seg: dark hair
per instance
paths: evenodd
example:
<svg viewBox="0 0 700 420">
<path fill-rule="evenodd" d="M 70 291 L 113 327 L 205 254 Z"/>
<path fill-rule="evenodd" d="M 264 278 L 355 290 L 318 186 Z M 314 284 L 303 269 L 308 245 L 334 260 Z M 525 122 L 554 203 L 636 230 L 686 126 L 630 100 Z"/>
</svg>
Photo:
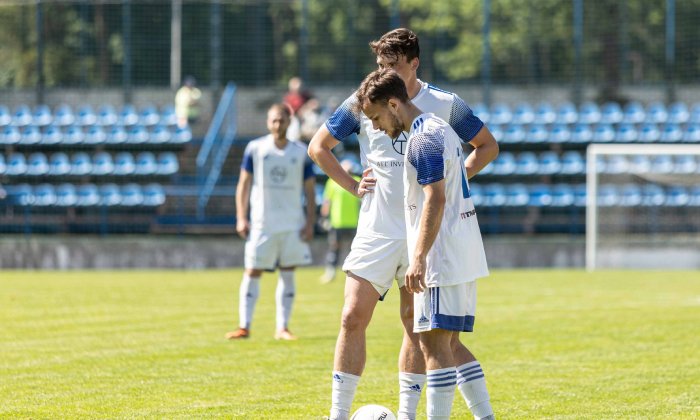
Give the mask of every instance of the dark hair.
<svg viewBox="0 0 700 420">
<path fill-rule="evenodd" d="M 384 34 L 379 40 L 370 42 L 370 46 L 376 56 L 385 56 L 397 60 L 401 56 L 405 56 L 406 60 L 410 62 L 414 58 L 419 58 L 420 52 L 418 36 L 412 30 L 405 28 L 398 28 Z"/>
<path fill-rule="evenodd" d="M 373 71 L 365 78 L 356 92 L 356 96 L 358 100 L 356 111 L 361 111 L 363 106 L 368 102 L 373 103 L 386 103 L 389 99 L 394 98 L 404 103 L 410 100 L 407 92 L 406 85 L 397 72 L 392 69 L 386 68 Z"/>
<path fill-rule="evenodd" d="M 292 115 L 292 111 L 289 105 L 285 103 L 274 103 L 269 107 L 268 112 L 274 109 L 281 111 L 288 119 L 290 119 Z"/>
</svg>

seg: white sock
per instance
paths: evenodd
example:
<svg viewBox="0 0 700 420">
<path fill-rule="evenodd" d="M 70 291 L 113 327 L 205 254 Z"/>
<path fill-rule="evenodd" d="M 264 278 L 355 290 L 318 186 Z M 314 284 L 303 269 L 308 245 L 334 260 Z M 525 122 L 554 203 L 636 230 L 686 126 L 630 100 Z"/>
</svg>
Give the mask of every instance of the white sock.
<svg viewBox="0 0 700 420">
<path fill-rule="evenodd" d="M 239 293 L 239 309 L 240 327 L 243 328 L 250 329 L 254 310 L 259 295 L 260 283 L 260 277 L 252 277 L 247 274 L 244 274 Z"/>
<path fill-rule="evenodd" d="M 420 374 L 404 372 L 399 372 L 399 406 L 397 420 L 415 420 L 417 407 L 420 399 L 422 390 L 425 386 L 426 378 L 426 374 Z"/>
<path fill-rule="evenodd" d="M 280 330 L 288 328 L 290 318 L 295 294 L 295 272 L 292 270 L 280 270 L 276 292 L 277 318 L 277 329 Z"/>
<path fill-rule="evenodd" d="M 456 368 L 457 372 L 457 385 L 470 410 L 476 419 L 483 419 L 494 415 L 493 411 L 489 401 L 490 399 L 487 389 L 483 371 L 478 361 L 474 361 L 462 365 Z"/>
<path fill-rule="evenodd" d="M 427 371 L 427 418 L 430 420 L 449 420 L 453 401 L 456 384 L 456 372 L 454 367 L 446 368 Z"/>
<path fill-rule="evenodd" d="M 360 376 L 350 374 L 337 371 L 333 371 L 332 394 L 332 405 L 329 420 L 348 420 L 352 403 L 360 378 Z"/>
</svg>

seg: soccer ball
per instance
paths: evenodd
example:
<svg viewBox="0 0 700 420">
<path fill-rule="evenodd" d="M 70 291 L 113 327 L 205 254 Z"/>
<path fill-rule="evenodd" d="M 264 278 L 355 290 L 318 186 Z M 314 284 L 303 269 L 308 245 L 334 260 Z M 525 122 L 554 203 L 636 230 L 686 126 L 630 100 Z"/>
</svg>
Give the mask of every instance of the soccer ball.
<svg viewBox="0 0 700 420">
<path fill-rule="evenodd" d="M 396 418 L 392 412 L 387 408 L 383 406 L 379 405 L 371 404 L 373 405 L 366 405 L 359 408 L 352 416 L 350 420 L 396 420 Z"/>
</svg>

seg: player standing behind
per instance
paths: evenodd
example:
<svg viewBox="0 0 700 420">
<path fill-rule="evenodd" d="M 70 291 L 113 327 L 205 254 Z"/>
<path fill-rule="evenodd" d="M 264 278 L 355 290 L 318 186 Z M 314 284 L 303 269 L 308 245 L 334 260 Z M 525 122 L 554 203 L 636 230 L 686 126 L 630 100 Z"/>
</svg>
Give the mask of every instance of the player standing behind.
<svg viewBox="0 0 700 420">
<path fill-rule="evenodd" d="M 319 130 L 310 142 L 309 154 L 328 176 L 344 188 L 362 198 L 357 234 L 343 268 L 346 273 L 345 299 L 340 330 L 336 346 L 332 382 L 332 403 L 330 420 L 346 420 L 366 361 L 365 333 L 378 300 L 390 289 L 395 279 L 400 289 L 400 315 L 404 328 L 403 340 L 399 356 L 399 419 L 414 419 L 421 391 L 426 381 L 424 360 L 421 352 L 417 334 L 413 332 L 413 295 L 403 287 L 405 274 L 409 264 L 407 249 L 403 199 L 403 176 L 404 156 L 407 136 L 404 132 L 391 139 L 385 132 L 374 129 L 370 120 L 356 109 L 357 99 L 354 93 L 348 98 Z M 379 67 L 394 69 L 405 82 L 409 97 L 420 108 L 434 113 L 452 126 L 463 142 L 470 144 L 474 149 L 465 160 L 466 172 L 471 178 L 498 155 L 498 145 L 490 132 L 458 95 L 435 88 L 417 78 L 420 48 L 417 35 L 408 29 L 400 28 L 386 33 L 378 40 L 370 43 Z M 365 169 L 362 180 L 357 182 L 344 171 L 331 151 L 339 141 L 354 132 L 358 134 L 362 164 Z M 473 361 L 473 357 L 456 337 L 451 344 L 455 351 L 463 352 Z M 469 395 L 470 402 L 478 400 L 479 396 Z"/>
<path fill-rule="evenodd" d="M 390 69 L 381 69 L 368 75 L 357 91 L 358 105 L 372 122 L 374 129 L 383 130 L 393 138 L 409 130 L 405 157 L 404 188 L 408 249 L 410 264 L 405 277 L 406 289 L 414 294 L 414 332 L 420 333 L 420 345 L 425 357 L 427 370 L 427 408 L 428 420 L 449 419 L 456 385 L 465 394 L 480 397 L 475 401 L 465 398 L 476 419 L 494 419 L 481 367 L 468 351 L 455 351 L 451 345 L 462 331 L 473 332 L 476 298 L 476 280 L 489 274 L 475 209 L 470 195 L 460 137 L 446 122 L 431 113 L 424 113 L 410 101 L 405 85 L 397 73 Z"/>
<path fill-rule="evenodd" d="M 274 104 L 268 109 L 267 126 L 270 134 L 250 142 L 245 149 L 236 193 L 237 233 L 245 240 L 245 270 L 240 289 L 239 305 L 240 329 L 225 334 L 228 339 L 249 338 L 255 304 L 259 295 L 261 273 L 279 268 L 279 276 L 276 294 L 277 317 L 275 338 L 285 340 L 297 339 L 288 329 L 295 292 L 294 270 L 296 266 L 310 264 L 311 258 L 308 242 L 312 239 L 315 219 L 315 179 L 304 143 L 289 141 L 286 136 L 292 114 L 286 104 Z M 306 218 L 302 210 L 302 192 L 305 197 Z"/>
</svg>

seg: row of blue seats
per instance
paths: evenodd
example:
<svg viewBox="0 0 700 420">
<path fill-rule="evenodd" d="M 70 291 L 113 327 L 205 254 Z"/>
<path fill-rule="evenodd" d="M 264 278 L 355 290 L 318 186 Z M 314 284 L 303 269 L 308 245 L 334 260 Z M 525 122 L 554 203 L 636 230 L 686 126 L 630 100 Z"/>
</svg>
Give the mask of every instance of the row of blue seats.
<svg viewBox="0 0 700 420">
<path fill-rule="evenodd" d="M 695 123 L 684 126 L 673 123 L 666 123 L 661 125 L 654 123 L 644 123 L 638 126 L 629 123 L 611 124 L 604 123 L 594 124 L 580 123 L 570 126 L 563 124 L 555 124 L 548 127 L 542 124 L 536 124 L 524 125 L 512 123 L 507 125 L 492 124 L 488 127 L 499 143 L 511 144 L 526 143 L 532 144 L 543 143 L 577 143 L 581 144 L 618 142 L 623 143 L 700 143 L 700 124 Z"/>
<path fill-rule="evenodd" d="M 78 152 L 69 157 L 66 153 L 60 152 L 54 153 L 50 157 L 43 153 L 39 152 L 30 155 L 26 158 L 22 153 L 13 153 L 6 158 L 0 153 L 0 175 L 13 176 L 69 176 L 96 176 L 115 175 L 120 176 L 143 175 L 157 175 L 162 176 L 173 175 L 179 171 L 179 165 L 177 157 L 173 152 L 163 152 L 157 156 L 150 152 L 142 152 L 135 156 L 128 152 L 120 152 L 113 157 L 110 153 L 104 152 L 95 153 L 92 157 L 85 152 Z"/>
<path fill-rule="evenodd" d="M 43 129 L 36 125 L 29 125 L 21 129 L 14 126 L 7 126 L 0 130 L 0 145 L 46 146 L 61 145 L 136 145 L 149 144 L 154 145 L 169 144 L 182 145 L 192 140 L 192 134 L 190 128 L 171 128 L 161 125 L 157 125 L 150 128 L 143 125 L 137 125 L 127 128 L 123 126 L 113 126 L 106 129 L 100 126 L 92 126 L 86 129 L 80 126 L 72 125 L 63 128 L 55 125 L 51 125 Z"/>
<path fill-rule="evenodd" d="M 534 123 L 545 124 L 572 124 L 576 123 L 595 124 L 600 123 L 615 124 L 623 122 L 633 124 L 637 124 L 645 122 L 654 123 L 674 123 L 678 124 L 693 123 L 700 123 L 700 102 L 695 103 L 690 107 L 682 101 L 667 105 L 661 102 L 654 102 L 645 107 L 641 102 L 633 101 L 623 106 L 615 102 L 609 102 L 600 106 L 593 102 L 586 102 L 579 107 L 569 102 L 554 105 L 545 101 L 535 105 L 523 102 L 513 107 L 504 103 L 497 103 L 490 107 L 483 104 L 478 104 L 473 107 L 474 113 L 486 123 L 495 124 L 530 124 Z"/>
<path fill-rule="evenodd" d="M 20 127 L 29 125 L 46 126 L 53 124 L 59 126 L 67 126 L 71 125 L 88 126 L 96 125 L 103 126 L 121 125 L 128 126 L 139 124 L 147 126 L 162 125 L 170 126 L 178 124 L 173 105 L 164 106 L 161 110 L 152 105 L 145 106 L 138 111 L 133 105 L 125 105 L 118 110 L 111 105 L 106 104 L 99 107 L 96 112 L 90 105 L 83 105 L 75 112 L 71 106 L 64 104 L 59 106 L 53 112 L 47 105 L 39 105 L 33 109 L 27 105 L 20 105 L 12 112 L 5 105 L 0 105 L 0 126 L 6 126 L 10 125 Z"/>
<path fill-rule="evenodd" d="M 120 186 L 112 183 L 100 185 L 90 184 L 77 185 L 65 183 L 56 186 L 49 184 L 41 184 L 33 186 L 28 184 L 23 184 L 5 187 L 8 193 L 8 198 L 12 204 L 20 206 L 55 207 L 84 207 L 101 206 L 114 207 L 118 206 L 127 207 L 134 207 L 138 206 L 155 207 L 164 204 L 166 197 L 164 189 L 161 185 L 153 183 L 142 186 L 134 183 Z"/>
<path fill-rule="evenodd" d="M 519 183 L 512 184 L 490 183 L 485 185 L 475 184 L 470 185 L 471 195 L 476 207 L 538 207 L 551 208 L 575 207 L 586 208 L 586 184 L 557 184 L 553 185 L 543 184 L 527 185 Z M 646 184 L 641 186 L 637 184 L 604 184 L 599 186 L 597 197 L 598 205 L 604 207 L 658 207 L 662 206 L 677 207 L 700 207 L 700 187 L 671 186 L 665 187 L 653 184 Z"/>
<path fill-rule="evenodd" d="M 586 159 L 584 155 L 576 151 L 568 151 L 559 156 L 556 152 L 548 151 L 537 154 L 532 152 L 524 152 L 517 154 L 505 151 L 500 153 L 496 160 L 482 170 L 479 175 L 509 176 L 514 175 L 583 175 L 586 170 Z M 692 155 L 634 155 L 630 156 L 618 155 L 598 156 L 596 163 L 596 172 L 606 174 L 700 174 L 700 157 Z"/>
</svg>

